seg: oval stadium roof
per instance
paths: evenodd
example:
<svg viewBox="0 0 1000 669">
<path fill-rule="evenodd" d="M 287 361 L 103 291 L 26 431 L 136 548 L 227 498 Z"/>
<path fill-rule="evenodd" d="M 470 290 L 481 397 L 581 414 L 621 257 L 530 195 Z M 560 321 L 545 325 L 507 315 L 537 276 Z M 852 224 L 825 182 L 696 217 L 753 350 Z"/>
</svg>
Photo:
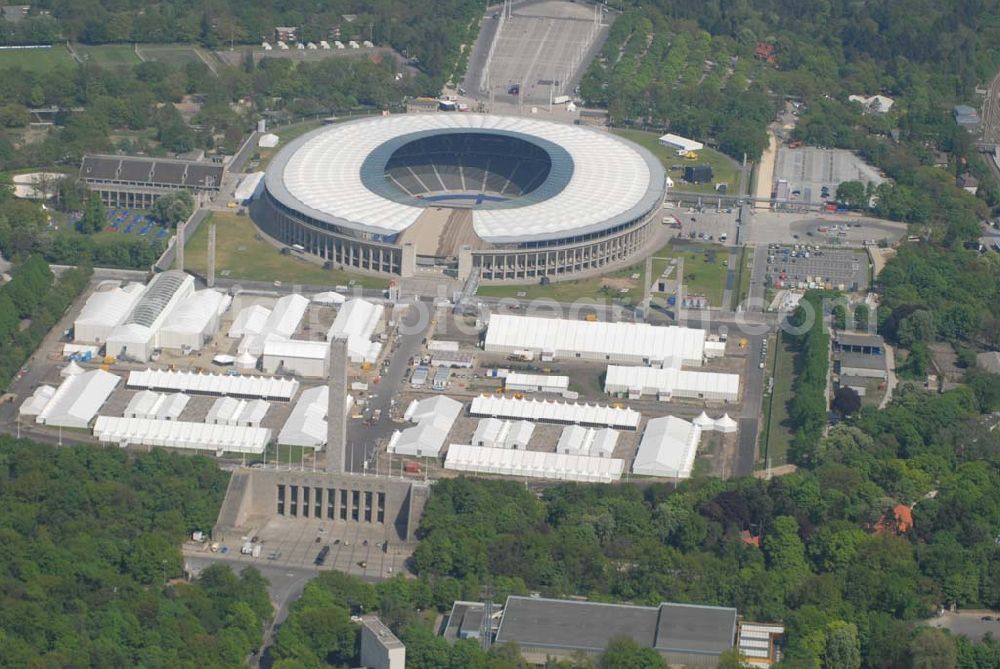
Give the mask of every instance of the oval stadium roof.
<svg viewBox="0 0 1000 669">
<path fill-rule="evenodd" d="M 372 118 L 332 125 L 313 131 L 290 143 L 270 164 L 266 177 L 267 190 L 285 206 L 318 220 L 390 240 L 414 223 L 426 207 L 443 205 L 410 197 L 391 197 L 364 184 L 380 178 L 392 151 L 386 149 L 403 145 L 406 141 L 436 133 L 474 132 L 506 135 L 530 141 L 547 150 L 554 163 L 546 183 L 525 198 L 472 209 L 474 232 L 485 241 L 500 244 L 552 240 L 597 232 L 634 220 L 654 208 L 665 190 L 665 172 L 656 158 L 645 149 L 606 132 L 578 126 L 526 118 L 464 113 L 436 113 Z"/>
</svg>

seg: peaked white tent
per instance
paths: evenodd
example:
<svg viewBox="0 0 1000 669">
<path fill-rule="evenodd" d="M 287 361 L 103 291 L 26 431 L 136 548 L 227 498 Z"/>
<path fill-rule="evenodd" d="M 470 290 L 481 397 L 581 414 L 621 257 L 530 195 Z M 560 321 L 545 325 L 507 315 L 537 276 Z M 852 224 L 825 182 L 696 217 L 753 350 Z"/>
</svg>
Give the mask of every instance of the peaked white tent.
<svg viewBox="0 0 1000 669">
<path fill-rule="evenodd" d="M 330 291 L 318 293 L 312 297 L 312 302 L 323 305 L 339 305 L 345 303 L 346 297 L 338 292 Z"/>
<path fill-rule="evenodd" d="M 19 416 L 31 417 L 38 416 L 49 402 L 56 391 L 56 387 L 45 385 L 41 385 L 36 388 L 31 396 L 25 399 L 19 407 Z"/>
<path fill-rule="evenodd" d="M 724 433 L 733 433 L 737 431 L 738 427 L 737 421 L 733 419 L 726 412 L 723 416 L 716 420 L 714 426 L 717 431 Z"/>
<path fill-rule="evenodd" d="M 76 376 L 85 372 L 85 369 L 75 362 L 72 359 L 69 364 L 64 367 L 60 372 L 60 376 L 64 378 Z"/>
<path fill-rule="evenodd" d="M 665 416 L 652 419 L 648 421 L 633 464 L 633 473 L 641 475 L 675 478 L 690 478 L 702 431 L 698 425 L 673 416 Z"/>
<path fill-rule="evenodd" d="M 121 380 L 119 376 L 100 370 L 92 370 L 78 375 L 67 377 L 60 385 L 44 408 L 36 417 L 36 423 L 44 425 L 79 428 L 86 428 Z"/>
<path fill-rule="evenodd" d="M 702 429 L 707 429 L 709 430 L 714 429 L 715 421 L 709 417 L 705 411 L 702 411 L 693 421 L 693 423 Z"/>
<path fill-rule="evenodd" d="M 377 342 L 372 342 L 371 338 L 380 325 L 384 310 L 382 305 L 369 302 L 360 298 L 355 298 L 345 302 L 339 311 L 332 325 L 327 334 L 328 341 L 336 337 L 348 337 L 348 355 L 351 362 L 358 364 L 365 362 L 371 363 L 376 360 L 381 349 L 381 344 Z"/>
<path fill-rule="evenodd" d="M 387 449 L 389 453 L 422 457 L 437 457 L 455 421 L 462 411 L 462 403 L 445 396 L 441 395 L 411 402 L 404 414 L 404 419 L 417 423 L 416 426 L 395 432 L 390 439 Z"/>
</svg>

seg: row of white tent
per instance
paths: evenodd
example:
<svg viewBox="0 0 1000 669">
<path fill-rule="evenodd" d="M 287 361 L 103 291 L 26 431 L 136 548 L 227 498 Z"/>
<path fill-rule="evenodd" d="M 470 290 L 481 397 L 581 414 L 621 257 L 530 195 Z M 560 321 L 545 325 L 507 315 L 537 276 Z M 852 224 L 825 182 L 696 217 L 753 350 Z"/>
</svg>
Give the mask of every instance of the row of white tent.
<svg viewBox="0 0 1000 669">
<path fill-rule="evenodd" d="M 641 417 L 640 413 L 630 408 L 551 401 L 493 395 L 480 395 L 473 399 L 469 413 L 474 416 L 508 418 L 599 427 L 610 427 L 634 430 L 638 428 Z"/>
<path fill-rule="evenodd" d="M 682 370 L 677 366 L 668 366 L 661 368 L 634 366 L 608 365 L 604 389 L 606 393 L 616 395 L 626 395 L 631 399 L 638 399 L 644 395 L 654 395 L 665 401 L 680 397 L 733 402 L 737 401 L 739 393 L 739 374 Z"/>
<path fill-rule="evenodd" d="M 219 455 L 226 453 L 262 454 L 271 438 L 271 430 L 259 427 L 224 425 L 180 421 L 98 416 L 92 432 L 102 443 L 109 443 L 124 447 L 129 445 L 212 451 Z"/>
<path fill-rule="evenodd" d="M 571 455 L 585 455 L 595 457 L 608 458 L 612 456 L 619 436 L 618 431 L 608 428 L 597 429 L 584 427 L 577 425 L 572 425 L 564 427 L 557 445 L 556 452 Z"/>
<path fill-rule="evenodd" d="M 453 444 L 449 446 L 444 468 L 458 471 L 519 477 L 588 482 L 611 482 L 619 480 L 624 469 L 624 461 L 620 459 L 500 448 L 479 447 L 470 445 Z"/>
<path fill-rule="evenodd" d="M 485 418 L 480 420 L 472 437 L 471 444 L 477 446 L 500 448 L 507 448 L 525 450 L 535 429 L 535 424 L 527 421 L 512 421 L 493 418 Z"/>
<path fill-rule="evenodd" d="M 289 401 L 299 389 L 299 381 L 291 378 L 245 375 L 217 374 L 172 370 L 147 369 L 131 371 L 126 385 L 131 388 L 142 388 L 154 390 L 175 391 L 197 394 L 219 395 L 249 398 L 256 398 Z"/>
</svg>

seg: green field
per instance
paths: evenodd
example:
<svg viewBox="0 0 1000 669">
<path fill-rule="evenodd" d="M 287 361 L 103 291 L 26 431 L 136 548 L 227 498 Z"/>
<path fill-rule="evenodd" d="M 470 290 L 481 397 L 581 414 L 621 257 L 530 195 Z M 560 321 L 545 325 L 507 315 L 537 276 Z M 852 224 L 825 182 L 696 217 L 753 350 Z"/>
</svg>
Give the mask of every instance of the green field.
<svg viewBox="0 0 1000 669">
<path fill-rule="evenodd" d="M 760 447 L 762 459 L 766 453 L 772 467 L 787 464 L 788 450 L 793 434 L 788 425 L 788 405 L 792 397 L 792 385 L 794 378 L 794 366 L 795 354 L 790 346 L 778 339 L 770 337 L 771 356 L 768 361 L 768 368 L 774 379 L 773 396 L 765 394 L 763 401 L 762 437 Z M 766 467 L 768 462 L 760 463 Z"/>
<path fill-rule="evenodd" d="M 47 49 L 25 49 L 21 50 L 13 49 L 0 50 L 0 69 L 17 67 L 25 70 L 37 72 L 46 72 L 61 67 L 72 67 L 75 63 L 64 45 L 55 45 Z"/>
<path fill-rule="evenodd" d="M 112 44 L 92 46 L 88 45 L 76 44 L 74 48 L 80 57 L 87 62 L 94 63 L 103 68 L 126 68 L 136 65 L 141 62 L 134 52 L 131 44 Z"/>
<path fill-rule="evenodd" d="M 684 258 L 684 275 L 685 295 L 705 295 L 712 307 L 721 307 L 728 269 L 723 263 L 729 256 L 728 250 L 722 245 L 686 243 L 678 241 L 665 246 L 655 253 L 652 268 L 654 277 L 658 277 L 669 265 L 671 261 L 662 258 Z M 715 251 L 715 262 L 708 262 L 706 251 Z"/>
<path fill-rule="evenodd" d="M 248 217 L 226 212 L 213 212 L 200 226 L 185 248 L 185 269 L 204 275 L 207 269 L 207 247 L 209 223 L 214 220 L 217 224 L 216 277 L 257 281 L 280 281 L 284 283 L 329 286 L 359 284 L 364 287 L 378 288 L 385 287 L 387 283 L 384 279 L 339 271 L 326 270 L 317 265 L 294 256 L 281 254 L 277 248 L 258 236 L 257 229 Z"/>
<path fill-rule="evenodd" d="M 715 185 L 719 183 L 728 183 L 728 193 L 735 193 L 739 184 L 739 169 L 732 159 L 717 151 L 706 147 L 698 152 L 698 159 L 693 161 L 677 156 L 675 152 L 662 146 L 658 142 L 659 134 L 635 130 L 615 129 L 614 132 L 646 148 L 659 159 L 670 176 L 677 184 L 676 189 L 691 192 L 715 193 Z M 683 167 L 690 165 L 706 165 L 710 165 L 713 170 L 713 182 L 706 184 L 680 184 L 679 180 L 683 177 Z M 682 166 L 677 170 L 671 168 L 676 165 Z"/>
<path fill-rule="evenodd" d="M 202 62 L 192 46 L 188 45 L 170 44 L 153 44 L 151 45 L 139 45 L 140 52 L 145 60 L 151 60 L 158 61 L 174 65 L 184 65 L 191 62 Z"/>
<path fill-rule="evenodd" d="M 248 161 L 244 169 L 248 172 L 264 171 L 273 156 L 289 142 L 305 133 L 320 127 L 323 124 L 321 120 L 316 119 L 275 128 L 269 128 L 269 132 L 278 135 L 280 141 L 277 148 L 258 148 L 254 158 Z"/>
</svg>

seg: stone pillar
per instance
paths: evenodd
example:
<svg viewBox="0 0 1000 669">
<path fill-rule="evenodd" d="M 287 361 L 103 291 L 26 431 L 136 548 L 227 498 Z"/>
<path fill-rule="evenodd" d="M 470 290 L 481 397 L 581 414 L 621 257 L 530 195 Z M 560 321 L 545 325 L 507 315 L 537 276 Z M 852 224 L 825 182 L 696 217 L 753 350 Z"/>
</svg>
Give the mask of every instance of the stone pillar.
<svg viewBox="0 0 1000 669">
<path fill-rule="evenodd" d="M 348 353 L 346 337 L 336 337 L 330 340 L 328 391 L 329 391 L 327 417 L 328 426 L 326 452 L 326 471 L 330 473 L 344 473 L 347 422 L 345 409 L 347 390 L 347 377 Z"/>
<path fill-rule="evenodd" d="M 417 262 L 417 255 L 416 246 L 411 242 L 405 242 L 402 247 L 401 251 L 400 268 L 400 277 L 411 277 L 415 275 Z"/>
</svg>

